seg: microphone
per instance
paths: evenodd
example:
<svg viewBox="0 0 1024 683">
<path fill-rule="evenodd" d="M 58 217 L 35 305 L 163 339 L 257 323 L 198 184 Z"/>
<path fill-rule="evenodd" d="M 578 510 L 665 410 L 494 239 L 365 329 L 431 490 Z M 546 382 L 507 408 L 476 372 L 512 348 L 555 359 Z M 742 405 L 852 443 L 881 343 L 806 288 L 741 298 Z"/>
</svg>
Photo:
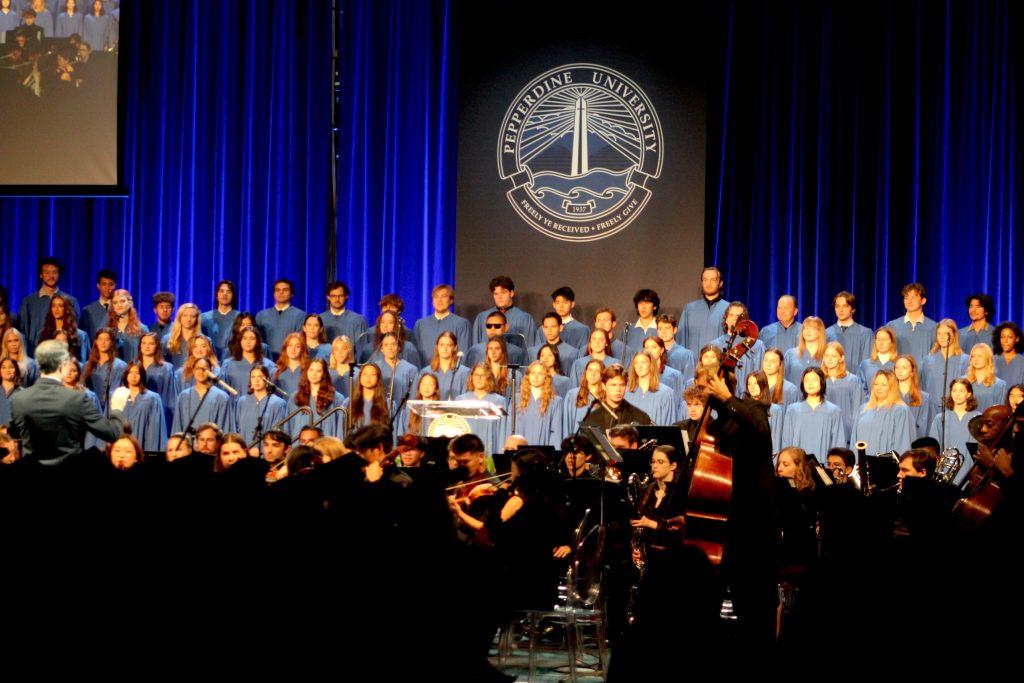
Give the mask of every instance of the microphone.
<svg viewBox="0 0 1024 683">
<path fill-rule="evenodd" d="M 279 393 L 286 397 L 290 395 L 268 378 L 265 377 L 264 380 L 265 383 L 274 390 Z"/>
<path fill-rule="evenodd" d="M 209 376 L 212 382 L 229 393 L 234 396 L 238 396 L 239 392 L 233 387 L 222 380 L 219 375 L 213 373 L 212 368 L 209 374 Z"/>
</svg>

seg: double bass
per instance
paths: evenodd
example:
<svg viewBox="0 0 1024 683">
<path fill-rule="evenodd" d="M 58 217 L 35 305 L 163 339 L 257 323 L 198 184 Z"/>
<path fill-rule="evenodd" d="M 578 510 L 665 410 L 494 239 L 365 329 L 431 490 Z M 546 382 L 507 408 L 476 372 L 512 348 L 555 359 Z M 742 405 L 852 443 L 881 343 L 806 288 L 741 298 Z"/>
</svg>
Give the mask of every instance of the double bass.
<svg viewBox="0 0 1024 683">
<path fill-rule="evenodd" d="M 733 464 L 732 458 L 718 451 L 716 439 L 707 432 L 711 421 L 710 401 L 705 406 L 691 451 L 692 473 L 689 486 L 685 514 L 685 543 L 700 548 L 714 565 L 720 565 L 724 553 L 727 522 L 731 503 Z M 756 324 L 749 319 L 739 321 L 719 371 L 719 376 L 723 376 L 726 370 L 734 370 L 740 360 L 757 341 L 759 331 Z"/>
</svg>

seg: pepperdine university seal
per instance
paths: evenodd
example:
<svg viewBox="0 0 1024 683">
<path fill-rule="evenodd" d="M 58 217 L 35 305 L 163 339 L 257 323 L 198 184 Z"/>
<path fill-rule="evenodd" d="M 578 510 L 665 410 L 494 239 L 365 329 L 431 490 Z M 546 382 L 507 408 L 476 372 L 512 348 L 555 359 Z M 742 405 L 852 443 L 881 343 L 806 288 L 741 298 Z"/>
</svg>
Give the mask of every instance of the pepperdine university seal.
<svg viewBox="0 0 1024 683">
<path fill-rule="evenodd" d="M 593 64 L 578 63 L 561 66 L 540 75 L 520 91 L 505 113 L 498 140 L 497 157 L 500 176 L 511 185 L 506 195 L 516 212 L 533 228 L 550 237 L 564 241 L 583 242 L 599 240 L 624 230 L 643 210 L 652 195 L 651 188 L 662 169 L 662 130 L 655 110 L 646 94 L 629 78 L 609 68 Z"/>
</svg>

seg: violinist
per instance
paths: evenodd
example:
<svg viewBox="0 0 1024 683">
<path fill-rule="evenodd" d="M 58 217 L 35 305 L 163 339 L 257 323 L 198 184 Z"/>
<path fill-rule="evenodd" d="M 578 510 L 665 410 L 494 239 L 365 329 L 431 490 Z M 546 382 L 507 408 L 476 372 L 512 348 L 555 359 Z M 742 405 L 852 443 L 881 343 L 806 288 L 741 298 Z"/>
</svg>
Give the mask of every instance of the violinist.
<svg viewBox="0 0 1024 683">
<path fill-rule="evenodd" d="M 449 454 L 455 458 L 457 466 L 454 472 L 455 482 L 460 485 L 449 496 L 449 507 L 458 519 L 460 537 L 471 540 L 484 528 L 488 508 L 487 501 L 478 502 L 481 498 L 495 493 L 495 488 L 486 481 L 489 474 L 486 467 L 484 446 L 479 437 L 471 433 L 456 437 L 449 443 Z"/>
</svg>

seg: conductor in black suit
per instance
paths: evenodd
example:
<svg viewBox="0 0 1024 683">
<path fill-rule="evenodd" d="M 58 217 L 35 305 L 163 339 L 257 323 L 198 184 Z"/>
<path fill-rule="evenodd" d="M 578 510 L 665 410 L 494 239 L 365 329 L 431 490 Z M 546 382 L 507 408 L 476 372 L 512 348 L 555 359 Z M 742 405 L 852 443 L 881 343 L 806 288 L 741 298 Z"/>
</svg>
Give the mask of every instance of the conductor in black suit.
<svg viewBox="0 0 1024 683">
<path fill-rule="evenodd" d="M 62 380 L 71 358 L 66 343 L 52 339 L 36 346 L 36 359 L 41 376 L 33 386 L 15 393 L 11 401 L 12 420 L 9 431 L 13 437 L 21 439 L 23 457 L 36 460 L 41 465 L 59 465 L 82 452 L 86 430 L 104 441 L 114 441 L 124 431 L 121 411 L 111 410 L 109 419 L 103 415 L 85 393 L 64 386 Z"/>
</svg>

